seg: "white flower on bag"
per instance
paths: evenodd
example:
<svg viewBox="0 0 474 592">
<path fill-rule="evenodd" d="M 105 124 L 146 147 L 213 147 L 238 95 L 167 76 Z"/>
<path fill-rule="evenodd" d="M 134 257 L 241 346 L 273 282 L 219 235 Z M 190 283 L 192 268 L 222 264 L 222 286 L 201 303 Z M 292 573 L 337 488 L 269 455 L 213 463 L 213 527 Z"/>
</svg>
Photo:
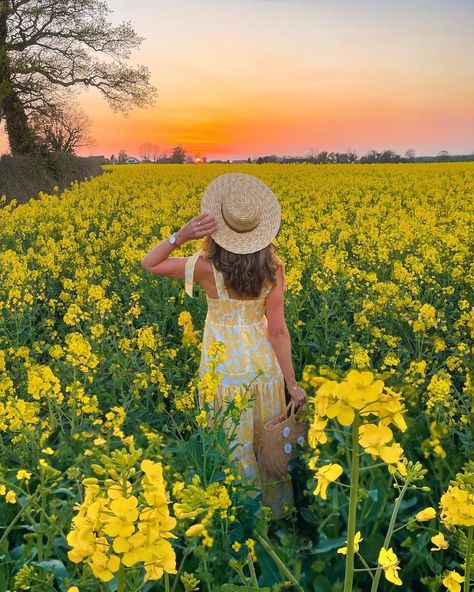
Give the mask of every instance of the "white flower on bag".
<svg viewBox="0 0 474 592">
<path fill-rule="evenodd" d="M 284 428 L 282 432 L 283 436 L 283 437 L 287 438 L 289 436 L 290 432 L 290 427 L 288 426 Z"/>
<path fill-rule="evenodd" d="M 292 447 L 291 443 L 286 443 L 284 447 L 284 452 L 287 454 L 291 453 Z"/>
</svg>

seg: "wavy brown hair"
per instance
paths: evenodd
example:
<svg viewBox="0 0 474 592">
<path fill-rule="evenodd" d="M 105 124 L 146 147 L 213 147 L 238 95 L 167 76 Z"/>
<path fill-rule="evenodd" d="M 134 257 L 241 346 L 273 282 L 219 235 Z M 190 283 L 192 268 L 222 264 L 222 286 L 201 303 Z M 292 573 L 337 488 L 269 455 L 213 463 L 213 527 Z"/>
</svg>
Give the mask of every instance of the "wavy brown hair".
<svg viewBox="0 0 474 592">
<path fill-rule="evenodd" d="M 259 297 L 263 288 L 267 284 L 275 285 L 279 259 L 277 255 L 277 247 L 272 243 L 257 252 L 246 254 L 238 254 L 230 252 L 216 243 L 212 237 L 208 235 L 204 239 L 202 246 L 205 258 L 213 263 L 216 269 L 222 272 L 225 284 L 227 288 L 231 287 L 242 296 Z"/>
</svg>

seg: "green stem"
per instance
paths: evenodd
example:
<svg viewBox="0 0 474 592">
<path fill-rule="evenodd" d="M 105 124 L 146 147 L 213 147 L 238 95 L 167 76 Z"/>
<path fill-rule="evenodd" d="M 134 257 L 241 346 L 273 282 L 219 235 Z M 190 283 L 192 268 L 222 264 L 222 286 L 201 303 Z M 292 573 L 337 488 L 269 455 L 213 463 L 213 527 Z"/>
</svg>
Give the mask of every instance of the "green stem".
<svg viewBox="0 0 474 592">
<path fill-rule="evenodd" d="M 170 592 L 169 574 L 166 571 L 164 574 L 165 590 L 165 592 Z"/>
<path fill-rule="evenodd" d="M 205 573 L 205 577 L 206 585 L 208 592 L 212 591 L 211 590 L 210 581 L 210 574 L 208 570 L 207 563 L 205 557 L 203 557 L 203 561 Z"/>
<path fill-rule="evenodd" d="M 253 532 L 255 537 L 262 546 L 267 552 L 271 556 L 275 563 L 286 577 L 291 581 L 298 592 L 304 592 L 303 588 L 300 585 L 293 574 L 289 570 L 272 548 L 271 546 L 256 529 Z"/>
<path fill-rule="evenodd" d="M 360 468 L 360 472 L 370 470 L 377 468 L 381 466 L 385 466 L 388 464 L 383 462 L 382 463 L 378 463 L 368 466 Z"/>
<path fill-rule="evenodd" d="M 23 514 L 28 508 L 37 494 L 36 492 L 30 497 L 29 497 L 26 503 L 16 515 L 5 530 L 5 531 L 0 539 L 0 547 L 7 538 L 17 522 Z"/>
<path fill-rule="evenodd" d="M 255 570 L 250 550 L 248 550 L 248 556 L 249 568 L 252 585 L 253 586 L 258 589 L 259 588 Z"/>
<path fill-rule="evenodd" d="M 472 548 L 474 527 L 470 526 L 468 530 L 467 546 L 466 555 L 465 569 L 464 582 L 463 592 L 469 592 L 470 582 L 470 574 L 471 562 Z"/>
<path fill-rule="evenodd" d="M 125 588 L 125 574 L 123 564 L 121 564 L 118 573 L 118 577 L 117 592 L 124 592 Z"/>
<path fill-rule="evenodd" d="M 190 548 L 188 547 L 184 550 L 183 556 L 181 562 L 179 566 L 178 571 L 174 578 L 173 586 L 172 587 L 171 592 L 174 592 L 178 581 L 179 581 L 179 577 L 184 566 L 185 559 L 186 559 L 190 552 Z"/>
<path fill-rule="evenodd" d="M 352 452 L 351 475 L 351 488 L 349 504 L 348 524 L 347 531 L 347 547 L 345 571 L 344 592 L 352 592 L 353 588 L 354 564 L 354 542 L 356 527 L 356 516 L 359 480 L 359 457 L 358 453 L 359 443 L 359 426 L 360 418 L 358 412 L 356 412 L 352 428 Z"/>
<path fill-rule="evenodd" d="M 398 497 L 395 502 L 394 507 L 389 525 L 383 546 L 386 549 L 388 549 L 394 529 L 394 527 L 400 506 L 406 491 L 409 484 L 408 479 L 403 486 Z M 377 592 L 378 586 L 382 572 L 382 568 L 378 567 L 370 592 Z"/>
<path fill-rule="evenodd" d="M 372 571 L 374 571 L 367 563 L 363 557 L 357 551 L 357 555 L 364 566 L 365 570 L 369 572 L 369 574 L 373 581 L 374 575 L 373 577 Z"/>
<path fill-rule="evenodd" d="M 37 541 L 38 559 L 40 562 L 44 560 L 43 544 L 43 540 L 44 532 L 43 534 L 44 526 L 44 514 L 40 512 L 40 518 L 39 531 L 37 534 Z M 41 491 L 40 496 L 41 501 L 40 506 L 44 509 L 46 505 L 46 496 L 45 487 L 43 479 L 43 473 L 41 473 L 40 478 L 40 484 L 39 486 Z"/>
<path fill-rule="evenodd" d="M 201 428 L 201 435 L 202 449 L 203 469 L 202 473 L 203 477 L 203 484 L 206 488 L 207 486 L 207 466 L 206 459 L 207 461 L 206 455 L 205 436 L 205 432 Z"/>
</svg>

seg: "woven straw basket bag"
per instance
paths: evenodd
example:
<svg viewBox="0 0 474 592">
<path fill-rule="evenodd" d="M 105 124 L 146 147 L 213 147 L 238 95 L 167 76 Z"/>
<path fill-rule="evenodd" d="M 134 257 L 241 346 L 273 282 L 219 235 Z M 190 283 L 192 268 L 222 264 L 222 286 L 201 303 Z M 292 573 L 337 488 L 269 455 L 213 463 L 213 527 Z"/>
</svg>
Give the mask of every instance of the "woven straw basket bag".
<svg viewBox="0 0 474 592">
<path fill-rule="evenodd" d="M 280 478 L 288 473 L 288 464 L 289 460 L 295 457 L 297 453 L 296 444 L 303 444 L 307 441 L 308 427 L 308 423 L 301 411 L 305 403 L 301 403 L 295 414 L 295 403 L 292 399 L 288 404 L 285 412 L 268 421 L 264 425 L 263 432 L 260 438 L 260 442 L 257 453 L 257 459 L 259 464 L 264 470 L 267 476 L 273 478 Z"/>
</svg>

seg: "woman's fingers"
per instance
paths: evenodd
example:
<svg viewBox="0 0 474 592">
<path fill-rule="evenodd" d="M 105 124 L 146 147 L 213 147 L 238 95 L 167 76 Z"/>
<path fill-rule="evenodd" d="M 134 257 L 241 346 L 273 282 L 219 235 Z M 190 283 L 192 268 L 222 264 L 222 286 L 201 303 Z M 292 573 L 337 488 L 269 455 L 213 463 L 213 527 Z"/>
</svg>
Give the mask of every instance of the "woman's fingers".
<svg viewBox="0 0 474 592">
<path fill-rule="evenodd" d="M 217 228 L 217 224 L 213 222 L 209 222 L 211 223 L 202 224 L 198 226 L 195 227 L 195 230 L 199 233 L 213 232 L 218 229 Z"/>
<path fill-rule="evenodd" d="M 205 212 L 204 213 L 200 213 L 197 217 L 196 215 L 196 219 L 200 221 L 206 219 L 206 218 L 213 219 L 213 217 L 209 214 Z"/>
<path fill-rule="evenodd" d="M 209 227 L 217 224 L 217 222 L 215 218 L 211 217 L 207 217 L 196 220 L 196 226 L 201 227 L 199 228 Z"/>
<path fill-rule="evenodd" d="M 194 228 L 197 238 L 210 234 L 216 231 L 218 227 L 216 219 L 206 214 L 202 214 L 199 216 L 197 216 L 194 224 Z"/>
<path fill-rule="evenodd" d="M 206 226 L 213 225 L 211 224 L 216 224 L 217 222 L 214 218 L 210 217 L 205 217 L 207 218 L 198 219 L 196 222 L 197 226 L 201 227 Z"/>
<path fill-rule="evenodd" d="M 217 231 L 217 226 L 213 226 L 206 229 L 205 229 L 199 231 L 199 235 L 203 236 L 210 235 Z"/>
<path fill-rule="evenodd" d="M 211 217 L 206 215 L 206 217 L 200 219 L 196 219 L 200 226 L 204 225 L 217 222 L 215 218 Z"/>
</svg>

